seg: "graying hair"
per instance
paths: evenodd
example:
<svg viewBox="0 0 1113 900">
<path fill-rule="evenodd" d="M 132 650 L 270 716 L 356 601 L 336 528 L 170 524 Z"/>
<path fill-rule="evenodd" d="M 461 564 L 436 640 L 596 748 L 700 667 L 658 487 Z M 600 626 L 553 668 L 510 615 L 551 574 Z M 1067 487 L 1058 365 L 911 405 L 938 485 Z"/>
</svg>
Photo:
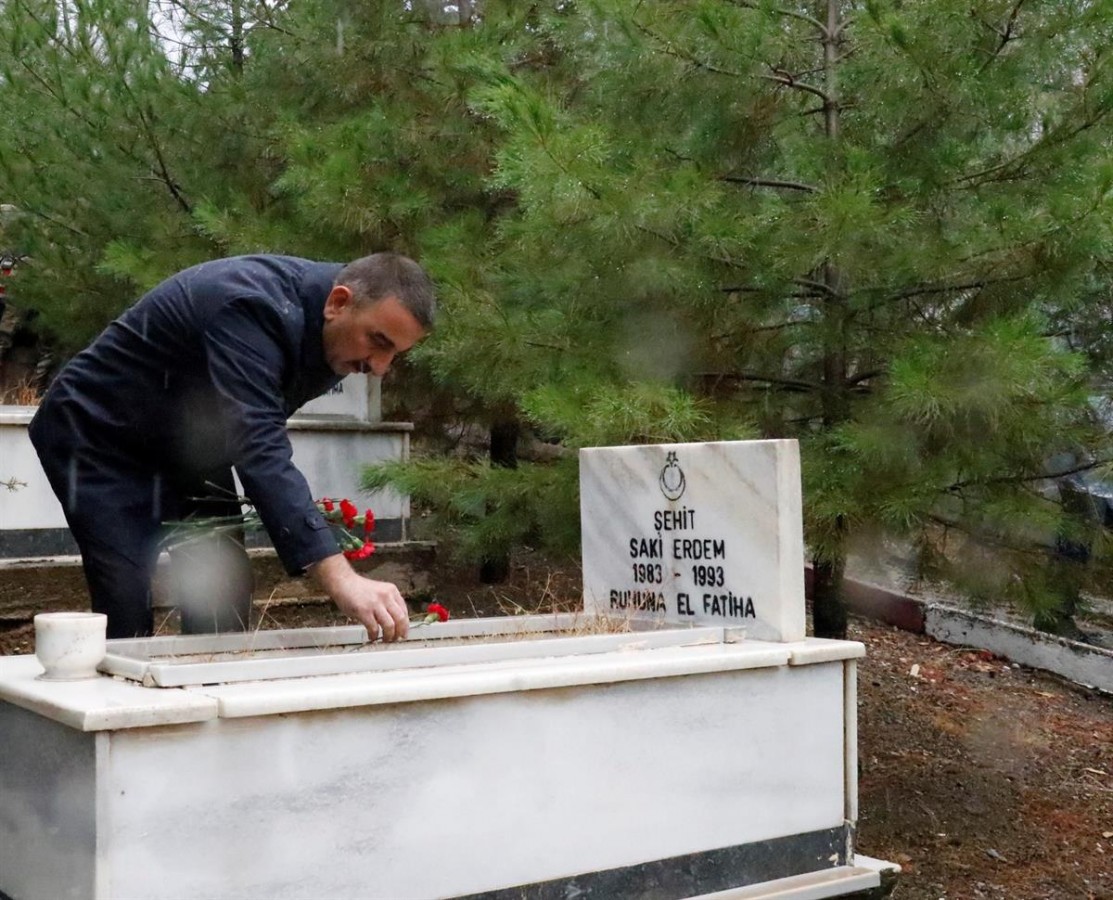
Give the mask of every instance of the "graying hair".
<svg viewBox="0 0 1113 900">
<path fill-rule="evenodd" d="M 336 283 L 350 288 L 357 304 L 370 304 L 394 296 L 427 332 L 433 327 L 436 313 L 436 303 L 434 287 L 429 277 L 417 263 L 402 255 L 391 252 L 379 252 L 361 258 L 347 264 L 338 275 Z"/>
</svg>

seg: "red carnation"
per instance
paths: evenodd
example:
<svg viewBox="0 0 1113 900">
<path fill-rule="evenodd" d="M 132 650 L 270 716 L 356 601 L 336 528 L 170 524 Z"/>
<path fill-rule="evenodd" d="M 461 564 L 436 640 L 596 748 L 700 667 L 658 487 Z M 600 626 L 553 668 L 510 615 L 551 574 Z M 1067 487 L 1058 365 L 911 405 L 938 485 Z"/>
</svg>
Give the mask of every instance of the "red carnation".
<svg viewBox="0 0 1113 900">
<path fill-rule="evenodd" d="M 367 509 L 364 518 L 364 533 L 367 534 L 371 533 L 374 529 L 375 525 L 375 518 L 372 510 Z"/>
<path fill-rule="evenodd" d="M 448 621 L 449 617 L 449 612 L 444 606 L 438 603 L 431 603 L 427 608 L 427 615 L 431 616 L 435 616 L 442 622 Z"/>
<path fill-rule="evenodd" d="M 355 518 L 358 514 L 358 508 L 347 499 L 340 500 L 340 510 L 344 520 L 345 527 L 351 528 Z"/>
<path fill-rule="evenodd" d="M 324 512 L 331 512 L 334 508 L 334 504 L 332 500 L 328 498 L 324 498 L 321 502 L 323 506 Z"/>
<path fill-rule="evenodd" d="M 360 560 L 368 557 L 374 553 L 375 547 L 371 541 L 365 541 L 361 546 L 344 551 L 344 556 L 350 560 Z"/>
</svg>

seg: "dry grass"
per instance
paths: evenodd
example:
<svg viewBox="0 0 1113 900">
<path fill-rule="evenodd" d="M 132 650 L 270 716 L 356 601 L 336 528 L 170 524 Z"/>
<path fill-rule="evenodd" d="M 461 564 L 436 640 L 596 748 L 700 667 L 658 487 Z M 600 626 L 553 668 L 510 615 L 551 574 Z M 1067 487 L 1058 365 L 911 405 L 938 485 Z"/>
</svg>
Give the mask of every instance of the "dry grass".
<svg viewBox="0 0 1113 900">
<path fill-rule="evenodd" d="M 0 392 L 0 403 L 7 405 L 28 406 L 37 406 L 41 398 L 40 392 L 29 379 L 24 379 Z"/>
</svg>

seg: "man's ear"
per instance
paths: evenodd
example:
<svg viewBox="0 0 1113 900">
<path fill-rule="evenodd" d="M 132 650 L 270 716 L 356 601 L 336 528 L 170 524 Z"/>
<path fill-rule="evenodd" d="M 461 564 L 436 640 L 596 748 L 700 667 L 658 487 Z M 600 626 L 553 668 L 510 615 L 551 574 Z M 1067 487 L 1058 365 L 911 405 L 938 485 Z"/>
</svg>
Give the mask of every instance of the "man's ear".
<svg viewBox="0 0 1113 900">
<path fill-rule="evenodd" d="M 350 306 L 353 300 L 353 294 L 350 288 L 344 285 L 337 284 L 332 288 L 326 300 L 324 308 L 324 317 L 326 321 L 330 320 L 342 312 L 346 307 Z"/>
</svg>

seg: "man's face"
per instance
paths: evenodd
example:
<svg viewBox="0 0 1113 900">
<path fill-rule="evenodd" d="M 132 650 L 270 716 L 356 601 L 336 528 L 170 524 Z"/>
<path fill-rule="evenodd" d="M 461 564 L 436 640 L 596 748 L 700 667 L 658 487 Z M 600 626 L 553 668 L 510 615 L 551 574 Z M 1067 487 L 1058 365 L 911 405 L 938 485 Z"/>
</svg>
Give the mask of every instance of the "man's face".
<svg viewBox="0 0 1113 900">
<path fill-rule="evenodd" d="M 331 291 L 325 305 L 322 339 L 326 361 L 335 374 L 342 375 L 364 372 L 380 376 L 386 373 L 395 356 L 408 350 L 425 336 L 425 331 L 411 313 L 393 295 L 364 306 L 356 305 L 350 289 L 338 284 Z"/>
</svg>

